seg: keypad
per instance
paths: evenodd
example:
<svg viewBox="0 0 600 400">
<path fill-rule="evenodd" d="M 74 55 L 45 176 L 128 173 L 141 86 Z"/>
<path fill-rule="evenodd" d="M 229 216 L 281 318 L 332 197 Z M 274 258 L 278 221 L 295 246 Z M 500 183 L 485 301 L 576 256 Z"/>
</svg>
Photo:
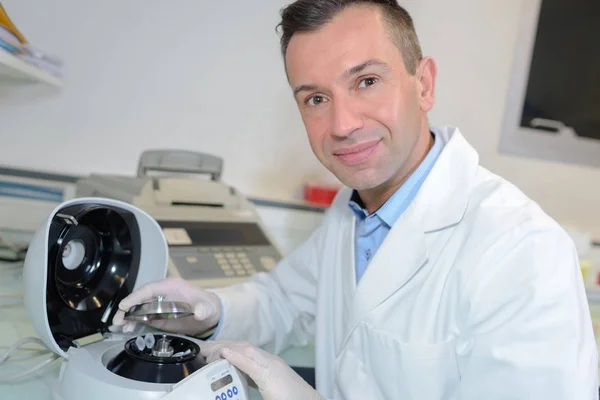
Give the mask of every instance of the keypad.
<svg viewBox="0 0 600 400">
<path fill-rule="evenodd" d="M 260 260 L 262 264 L 265 269 L 270 270 L 275 267 L 276 263 L 276 260 L 272 257 L 268 256 L 264 256 L 260 258 Z"/>
<path fill-rule="evenodd" d="M 236 276 L 245 276 L 257 273 L 256 269 L 250 260 L 246 251 L 242 248 L 220 248 L 213 255 L 219 265 L 227 277 Z"/>
</svg>

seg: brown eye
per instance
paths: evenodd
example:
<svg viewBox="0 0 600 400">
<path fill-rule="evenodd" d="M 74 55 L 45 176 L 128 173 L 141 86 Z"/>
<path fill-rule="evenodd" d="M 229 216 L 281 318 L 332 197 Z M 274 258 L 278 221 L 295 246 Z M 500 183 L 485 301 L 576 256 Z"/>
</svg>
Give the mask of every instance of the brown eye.
<svg viewBox="0 0 600 400">
<path fill-rule="evenodd" d="M 324 96 L 316 95 L 315 96 L 311 96 L 307 101 L 306 103 L 309 105 L 314 106 L 318 105 L 324 102 L 325 102 Z"/>
<path fill-rule="evenodd" d="M 377 81 L 377 78 L 371 77 L 360 80 L 361 81 L 359 87 L 366 87 L 374 85 Z"/>
</svg>

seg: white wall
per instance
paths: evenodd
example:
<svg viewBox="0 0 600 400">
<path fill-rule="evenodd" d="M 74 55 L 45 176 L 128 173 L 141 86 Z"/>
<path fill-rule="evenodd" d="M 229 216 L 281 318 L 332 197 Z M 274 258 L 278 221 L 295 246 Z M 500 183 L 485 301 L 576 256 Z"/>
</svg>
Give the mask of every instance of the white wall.
<svg viewBox="0 0 600 400">
<path fill-rule="evenodd" d="M 225 158 L 224 180 L 253 195 L 285 199 L 297 197 L 302 182 L 310 177 L 332 178 L 313 157 L 286 82 L 274 29 L 281 8 L 288 0 L 232 1 L 105 0 L 100 2 L 65 0 L 2 0 L 5 7 L 26 36 L 37 46 L 60 55 L 65 62 L 66 86 L 59 94 L 43 88 L 0 88 L 0 164 L 39 168 L 82 174 L 97 172 L 133 174 L 140 151 L 153 147 L 187 148 L 219 154 Z M 515 183 L 563 224 L 574 225 L 600 239 L 600 170 L 503 155 L 497 152 L 521 7 L 525 0 L 406 0 L 402 2 L 414 16 L 425 53 L 436 58 L 439 68 L 437 103 L 430 122 L 457 126 L 479 151 L 483 165 Z"/>
<path fill-rule="evenodd" d="M 0 88 L 0 164 L 41 168 L 78 174 L 94 172 L 135 174 L 139 154 L 146 148 L 185 148 L 217 154 L 225 158 L 223 179 L 250 194 L 279 198 L 289 198 L 298 193 L 304 177 L 324 175 L 324 169 L 312 155 L 283 70 L 275 29 L 284 0 L 257 1 L 131 0 L 75 1 L 10 0 L 2 2 L 13 21 L 36 47 L 58 54 L 65 62 L 65 89 L 58 93 L 42 88 Z"/>
<path fill-rule="evenodd" d="M 425 52 L 437 58 L 439 69 L 437 105 L 431 115 L 432 124 L 448 124 L 458 126 L 479 152 L 482 164 L 515 184 L 536 201 L 551 215 L 565 225 L 572 225 L 582 230 L 591 232 L 595 238 L 600 239 L 600 169 L 528 159 L 500 154 L 498 149 L 513 58 L 522 6 L 527 0 L 458 0 L 452 1 L 428 0 L 412 3 Z"/>
</svg>

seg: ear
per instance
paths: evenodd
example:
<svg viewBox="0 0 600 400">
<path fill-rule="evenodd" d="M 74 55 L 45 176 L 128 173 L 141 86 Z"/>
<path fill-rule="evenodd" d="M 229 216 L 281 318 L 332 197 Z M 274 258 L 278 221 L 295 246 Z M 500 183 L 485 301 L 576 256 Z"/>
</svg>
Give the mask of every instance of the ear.
<svg viewBox="0 0 600 400">
<path fill-rule="evenodd" d="M 420 107 L 423 112 L 428 112 L 433 108 L 435 101 L 435 88 L 437 73 L 437 66 L 434 60 L 430 57 L 425 57 L 419 63 L 416 74 L 418 81 L 419 99 Z"/>
</svg>

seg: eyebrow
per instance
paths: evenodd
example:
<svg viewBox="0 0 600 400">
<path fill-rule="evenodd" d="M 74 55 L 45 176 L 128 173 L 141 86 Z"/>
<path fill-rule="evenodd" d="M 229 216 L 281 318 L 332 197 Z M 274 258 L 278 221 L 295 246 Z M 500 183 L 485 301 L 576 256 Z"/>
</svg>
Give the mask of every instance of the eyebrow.
<svg viewBox="0 0 600 400">
<path fill-rule="evenodd" d="M 317 87 L 319 86 L 312 84 L 305 84 L 295 87 L 293 93 L 295 97 L 299 92 L 306 91 L 313 91 L 319 88 Z"/>
<path fill-rule="evenodd" d="M 346 80 L 360 73 L 370 66 L 377 66 L 382 67 L 386 70 L 390 69 L 388 65 L 384 62 L 376 59 L 371 59 L 355 66 L 351 67 L 344 72 L 341 76 L 341 80 Z"/>
<path fill-rule="evenodd" d="M 386 70 L 390 69 L 389 65 L 382 61 L 375 59 L 371 59 L 359 64 L 351 67 L 346 70 L 341 76 L 341 80 L 346 80 L 360 73 L 370 66 L 378 66 L 382 67 Z M 318 86 L 314 84 L 304 84 L 298 86 L 294 88 L 293 92 L 294 96 L 303 91 L 313 91 L 318 89 Z"/>
</svg>

